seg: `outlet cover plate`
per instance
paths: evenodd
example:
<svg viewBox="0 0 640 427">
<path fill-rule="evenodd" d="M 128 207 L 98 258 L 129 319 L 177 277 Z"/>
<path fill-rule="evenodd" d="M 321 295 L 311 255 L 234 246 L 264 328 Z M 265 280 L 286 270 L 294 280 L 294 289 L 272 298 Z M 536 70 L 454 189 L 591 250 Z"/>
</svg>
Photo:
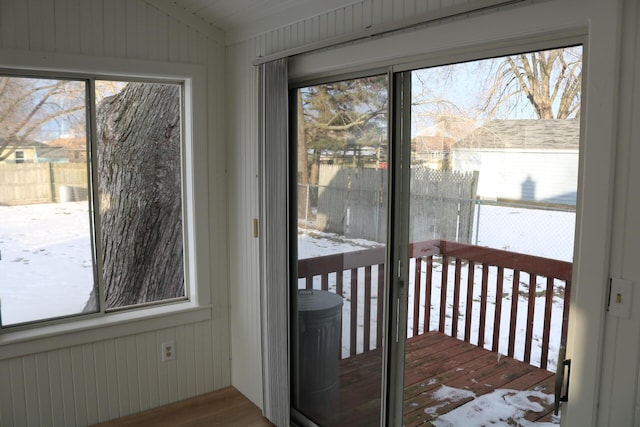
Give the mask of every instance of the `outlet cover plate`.
<svg viewBox="0 0 640 427">
<path fill-rule="evenodd" d="M 169 341 L 161 344 L 161 353 L 162 361 L 165 362 L 172 360 L 175 360 L 176 356 L 176 352 L 175 343 L 174 341 Z"/>
</svg>

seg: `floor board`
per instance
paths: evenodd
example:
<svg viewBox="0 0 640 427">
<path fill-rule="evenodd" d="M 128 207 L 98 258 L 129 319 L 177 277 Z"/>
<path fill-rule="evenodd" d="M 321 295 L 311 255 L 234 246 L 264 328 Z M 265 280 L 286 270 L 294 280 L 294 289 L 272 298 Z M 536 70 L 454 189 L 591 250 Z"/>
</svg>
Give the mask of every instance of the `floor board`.
<svg viewBox="0 0 640 427">
<path fill-rule="evenodd" d="M 266 427 L 274 426 L 267 419 L 263 417 L 260 409 L 256 406 L 233 387 L 209 393 L 190 399 L 104 423 L 97 425 L 101 427 L 132 427 L 139 426 L 170 427 Z"/>
</svg>

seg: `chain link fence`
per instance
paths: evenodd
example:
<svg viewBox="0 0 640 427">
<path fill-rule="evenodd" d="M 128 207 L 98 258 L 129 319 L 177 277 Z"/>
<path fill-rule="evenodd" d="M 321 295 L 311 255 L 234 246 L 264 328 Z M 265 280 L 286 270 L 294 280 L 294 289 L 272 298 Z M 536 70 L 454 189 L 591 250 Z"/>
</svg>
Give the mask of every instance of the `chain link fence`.
<svg viewBox="0 0 640 427">
<path fill-rule="evenodd" d="M 492 201 L 477 199 L 475 203 L 473 233 L 473 244 L 571 262 L 573 258 L 576 213 L 574 205 L 552 205 L 541 203 L 529 203 Z"/>
</svg>

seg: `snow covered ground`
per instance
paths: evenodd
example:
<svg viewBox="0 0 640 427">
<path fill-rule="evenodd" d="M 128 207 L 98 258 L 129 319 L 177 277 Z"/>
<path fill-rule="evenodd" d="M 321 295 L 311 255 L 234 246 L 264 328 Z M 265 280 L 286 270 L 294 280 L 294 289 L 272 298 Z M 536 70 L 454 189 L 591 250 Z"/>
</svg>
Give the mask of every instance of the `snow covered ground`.
<svg viewBox="0 0 640 427">
<path fill-rule="evenodd" d="M 8 325 L 36 320 L 76 314 L 82 312 L 94 284 L 89 226 L 88 206 L 86 202 L 78 202 L 13 206 L 0 206 L 0 297 L 2 324 Z M 46 219 L 46 227 L 42 226 Z"/>
</svg>

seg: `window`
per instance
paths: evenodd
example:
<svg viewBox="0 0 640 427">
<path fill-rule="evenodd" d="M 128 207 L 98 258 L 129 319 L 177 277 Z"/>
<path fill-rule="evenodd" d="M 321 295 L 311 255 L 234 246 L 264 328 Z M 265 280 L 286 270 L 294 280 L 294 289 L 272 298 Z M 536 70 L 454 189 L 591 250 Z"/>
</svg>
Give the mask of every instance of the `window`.
<svg viewBox="0 0 640 427">
<path fill-rule="evenodd" d="M 24 152 L 22 151 L 16 150 L 14 154 L 15 162 L 16 163 L 24 163 Z"/>
<path fill-rule="evenodd" d="M 93 79 L 21 77 L 0 75 L 0 254 L 0 326 L 5 327 L 93 313 L 103 313 L 146 305 L 186 299 L 183 241 L 182 165 L 183 87 L 182 82 L 120 81 Z M 34 147 L 33 161 L 18 168 L 18 147 Z M 87 106 L 95 106 L 95 116 Z"/>
</svg>

